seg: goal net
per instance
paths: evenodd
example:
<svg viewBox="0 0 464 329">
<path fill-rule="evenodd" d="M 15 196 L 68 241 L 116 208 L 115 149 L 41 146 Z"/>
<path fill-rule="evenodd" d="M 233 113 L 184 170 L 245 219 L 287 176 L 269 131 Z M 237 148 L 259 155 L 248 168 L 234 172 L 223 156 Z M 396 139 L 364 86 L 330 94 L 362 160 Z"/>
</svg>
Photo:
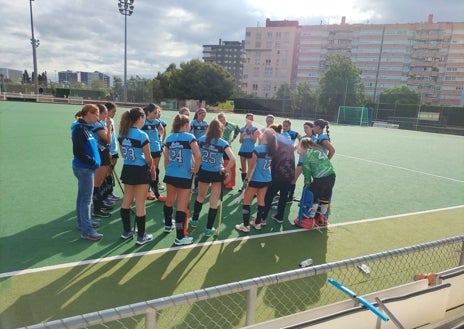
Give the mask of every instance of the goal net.
<svg viewBox="0 0 464 329">
<path fill-rule="evenodd" d="M 369 119 L 368 108 L 366 107 L 339 106 L 337 120 L 337 124 L 361 125 L 369 125 Z"/>
<path fill-rule="evenodd" d="M 78 104 L 82 105 L 83 103 L 83 97 L 71 96 L 69 96 L 68 99 L 68 103 L 71 104 Z"/>
</svg>

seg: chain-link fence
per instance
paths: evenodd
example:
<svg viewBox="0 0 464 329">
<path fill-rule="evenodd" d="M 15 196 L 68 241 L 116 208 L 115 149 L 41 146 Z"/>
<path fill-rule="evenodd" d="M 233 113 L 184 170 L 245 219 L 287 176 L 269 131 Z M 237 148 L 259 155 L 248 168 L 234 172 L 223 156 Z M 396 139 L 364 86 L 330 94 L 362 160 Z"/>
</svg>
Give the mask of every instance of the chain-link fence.
<svg viewBox="0 0 464 329">
<path fill-rule="evenodd" d="M 414 276 L 419 273 L 440 272 L 464 264 L 464 235 L 454 237 L 331 263 L 324 264 L 232 283 L 172 296 L 73 317 L 27 327 L 31 329 L 48 328 L 160 328 L 237 328 L 293 314 L 346 299 L 345 295 L 326 282 L 328 278 L 332 278 L 362 295 L 404 284 L 412 281 Z M 361 264 L 366 264 L 371 271 L 361 270 Z"/>
</svg>

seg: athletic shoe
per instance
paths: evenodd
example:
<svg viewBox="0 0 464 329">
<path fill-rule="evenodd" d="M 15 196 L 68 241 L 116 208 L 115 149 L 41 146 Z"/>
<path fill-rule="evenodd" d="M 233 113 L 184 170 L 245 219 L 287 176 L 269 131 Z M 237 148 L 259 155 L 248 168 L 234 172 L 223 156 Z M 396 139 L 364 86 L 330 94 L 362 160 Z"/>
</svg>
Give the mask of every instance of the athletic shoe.
<svg viewBox="0 0 464 329">
<path fill-rule="evenodd" d="M 300 222 L 299 218 L 297 218 L 294 220 L 294 224 L 299 227 L 310 230 L 314 228 L 314 218 L 312 218 L 304 217 Z"/>
<path fill-rule="evenodd" d="M 99 228 L 101 226 L 100 222 L 95 221 L 91 221 L 91 224 L 93 228 Z"/>
<path fill-rule="evenodd" d="M 114 201 L 109 199 L 110 198 L 106 198 L 103 202 L 103 205 L 109 207 L 113 207 L 115 203 Z"/>
<path fill-rule="evenodd" d="M 198 220 L 192 220 L 191 219 L 190 224 L 192 228 L 196 228 L 198 224 Z"/>
<path fill-rule="evenodd" d="M 317 226 L 326 226 L 328 225 L 328 221 L 327 217 L 319 213 L 316 213 L 315 218 L 315 222 Z"/>
<path fill-rule="evenodd" d="M 250 231 L 250 226 L 245 226 L 242 222 L 241 224 L 235 225 L 235 229 L 239 231 L 241 231 L 245 233 L 249 233 Z"/>
<path fill-rule="evenodd" d="M 278 223 L 281 224 L 283 223 L 283 219 L 278 218 L 275 213 L 271 218 Z"/>
<path fill-rule="evenodd" d="M 84 239 L 92 241 L 98 241 L 102 239 L 103 238 L 103 234 L 98 233 L 95 231 L 94 231 L 84 235 L 81 235 L 81 238 Z"/>
<path fill-rule="evenodd" d="M 149 200 L 154 200 L 156 199 L 155 195 L 150 192 L 148 192 L 146 197 L 148 201 Z"/>
<path fill-rule="evenodd" d="M 95 229 L 100 227 L 101 226 L 100 222 L 96 221 L 91 221 L 91 225 L 93 229 L 94 228 Z M 80 226 L 78 224 L 77 228 L 80 232 L 82 230 Z"/>
<path fill-rule="evenodd" d="M 110 211 L 114 209 L 114 206 L 111 206 L 103 204 L 102 203 L 101 208 L 103 211 Z"/>
<path fill-rule="evenodd" d="M 135 233 L 135 232 L 131 230 L 129 231 L 125 231 L 121 234 L 120 238 L 124 240 L 132 239 Z"/>
<path fill-rule="evenodd" d="M 165 226 L 164 229 L 164 233 L 169 233 L 173 231 L 174 230 L 174 226 Z"/>
<path fill-rule="evenodd" d="M 105 218 L 109 218 L 111 215 L 111 214 L 107 212 L 102 210 L 97 210 L 99 211 L 94 210 L 92 214 L 95 217 Z"/>
<path fill-rule="evenodd" d="M 143 245 L 153 240 L 153 238 L 152 234 L 144 234 L 143 237 L 137 237 L 136 245 Z"/>
<path fill-rule="evenodd" d="M 250 221 L 250 226 L 252 226 L 257 230 L 261 230 L 261 224 L 256 224 L 255 221 Z"/>
<path fill-rule="evenodd" d="M 205 236 L 208 237 L 212 236 L 214 234 L 215 230 L 215 228 L 213 227 L 210 229 L 206 228 L 205 231 Z"/>
<path fill-rule="evenodd" d="M 161 202 L 165 202 L 167 199 L 167 197 L 165 196 L 161 196 L 161 195 L 156 199 Z"/>
<path fill-rule="evenodd" d="M 181 239 L 176 238 L 174 242 L 174 244 L 179 246 L 182 245 L 188 245 L 193 243 L 193 238 L 191 237 L 185 237 Z"/>
<path fill-rule="evenodd" d="M 160 183 L 158 183 L 158 191 L 162 191 L 166 189 L 166 187 Z"/>
<path fill-rule="evenodd" d="M 262 220 L 260 224 L 263 226 L 266 226 L 267 224 L 267 220 Z"/>
<path fill-rule="evenodd" d="M 120 199 L 120 197 L 119 196 L 114 194 L 115 193 L 110 193 L 107 198 L 108 199 L 112 201 L 116 201 Z"/>
</svg>

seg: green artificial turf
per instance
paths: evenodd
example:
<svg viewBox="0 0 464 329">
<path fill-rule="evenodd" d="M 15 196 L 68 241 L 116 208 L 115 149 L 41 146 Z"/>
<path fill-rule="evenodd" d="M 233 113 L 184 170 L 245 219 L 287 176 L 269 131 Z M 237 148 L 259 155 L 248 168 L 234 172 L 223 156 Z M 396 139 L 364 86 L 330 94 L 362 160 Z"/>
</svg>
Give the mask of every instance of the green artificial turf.
<svg viewBox="0 0 464 329">
<path fill-rule="evenodd" d="M 361 222 L 354 224 L 340 224 L 322 231 L 297 231 L 267 236 L 244 239 L 230 239 L 225 241 L 138 255 L 116 260 L 103 260 L 90 264 L 82 265 L 74 264 L 70 266 L 0 279 L 0 292 L 3 297 L 0 302 L 1 323 L 6 328 L 36 323 L 172 295 L 250 278 L 296 269 L 300 261 L 307 258 L 312 258 L 315 265 L 393 249 L 453 236 L 464 231 L 464 207 L 444 211 L 419 214 L 382 220 Z"/>
<path fill-rule="evenodd" d="M 19 323 L 17 317 L 25 317 L 25 323 L 33 323 L 154 298 L 214 285 L 295 268 L 296 264 L 309 255 L 320 263 L 464 233 L 463 215 L 461 211 L 447 215 L 435 214 L 432 220 L 421 222 L 427 215 L 420 215 L 412 221 L 405 217 L 382 222 L 385 227 L 380 229 L 379 222 L 341 226 L 329 230 L 326 236 L 316 232 L 298 232 L 287 235 L 277 234 L 258 237 L 267 233 L 291 232 L 295 229 L 292 223 L 298 212 L 297 201 L 287 207 L 284 225 L 278 225 L 269 219 L 269 225 L 258 232 L 253 230 L 251 236 L 257 239 L 241 240 L 242 234 L 235 231 L 234 226 L 241 221 L 241 205 L 236 203 L 240 177 L 238 164 L 236 189 L 225 193 L 220 237 L 205 238 L 203 233 L 208 209 L 204 207 L 198 228 L 189 230 L 196 243 L 228 239 L 226 244 L 203 245 L 199 248 L 165 251 L 154 255 L 100 263 L 86 267 L 75 266 L 71 268 L 1 279 L 1 328 L 6 323 Z M 76 181 L 71 169 L 72 152 L 69 128 L 75 113 L 83 106 L 11 102 L 0 102 L 0 145 L 2 152 L 0 159 L 0 273 L 30 269 L 140 252 L 149 252 L 172 247 L 174 236 L 162 233 L 163 226 L 162 203 L 147 201 L 147 231 L 154 234 L 154 242 L 137 248 L 132 241 L 124 243 L 119 240 L 121 226 L 118 208 L 113 211 L 111 219 L 103 219 L 100 230 L 106 237 L 95 243 L 80 239 L 75 215 Z M 331 208 L 330 222 L 334 224 L 455 206 L 464 205 L 464 137 L 390 129 L 331 125 L 330 133 L 336 152 L 333 161 L 337 176 Z M 230 113 L 228 120 L 243 124 L 243 115 Z M 304 120 L 293 120 L 292 128 L 301 132 Z M 163 117 L 169 124 L 176 112 L 163 111 Z M 264 116 L 256 116 L 256 124 L 265 124 Z M 300 196 L 302 181 L 300 177 L 295 195 Z M 233 150 L 238 153 L 239 144 L 234 141 Z M 119 109 L 116 119 L 117 125 L 121 111 L 125 109 Z M 211 120 L 214 114 L 208 113 L 207 120 Z M 120 161 L 117 167 L 119 173 L 122 166 Z M 115 191 L 121 194 L 117 185 Z"/>
</svg>

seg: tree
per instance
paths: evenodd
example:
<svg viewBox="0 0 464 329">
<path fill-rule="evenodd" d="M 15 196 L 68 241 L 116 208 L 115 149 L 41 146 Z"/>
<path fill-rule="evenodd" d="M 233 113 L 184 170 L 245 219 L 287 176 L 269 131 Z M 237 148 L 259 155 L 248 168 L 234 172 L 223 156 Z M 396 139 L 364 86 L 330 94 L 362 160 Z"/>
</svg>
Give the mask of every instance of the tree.
<svg viewBox="0 0 464 329">
<path fill-rule="evenodd" d="M 118 101 L 120 96 L 124 94 L 123 83 L 121 78 L 116 76 L 114 76 L 113 79 L 113 90 L 114 98 L 117 102 Z"/>
<path fill-rule="evenodd" d="M 321 112 L 336 113 L 339 106 L 361 106 L 365 100 L 363 93 L 364 93 L 364 85 L 361 80 L 361 70 L 352 63 L 350 58 L 342 55 L 334 55 L 328 57 L 328 69 L 324 73 L 319 81 L 318 100 L 318 110 Z"/>
<path fill-rule="evenodd" d="M 234 91 L 235 85 L 235 81 L 228 71 L 216 64 L 206 63 L 196 59 L 189 62 L 181 63 L 179 69 L 172 63 L 163 74 L 158 74 L 157 79 L 159 82 L 159 94 L 166 98 L 172 98 L 195 99 L 201 101 L 205 101 L 209 104 L 214 104 L 218 102 L 227 100 Z"/>
<path fill-rule="evenodd" d="M 292 96 L 292 109 L 294 112 L 299 112 L 303 115 L 305 114 L 309 114 L 312 109 L 314 111 L 317 105 L 317 96 L 316 92 L 311 90 L 311 87 L 309 83 L 305 82 L 306 83 L 301 83 L 297 86 L 297 90 Z"/>
<path fill-rule="evenodd" d="M 396 87 L 388 88 L 382 91 L 379 97 L 379 103 L 394 104 L 420 104 L 420 96 L 417 92 L 406 85 L 402 85 Z"/>
<path fill-rule="evenodd" d="M 29 84 L 31 83 L 31 79 L 29 75 L 27 70 L 25 70 L 22 76 L 22 80 L 21 83 L 24 84 Z"/>
<path fill-rule="evenodd" d="M 134 102 L 144 103 L 148 103 L 153 101 L 153 80 L 151 79 L 143 78 L 137 75 L 135 77 L 131 76 L 127 83 L 127 90 L 128 100 Z"/>
<path fill-rule="evenodd" d="M 159 73 L 156 79 L 159 81 L 158 88 L 158 92 L 160 99 L 165 98 L 176 98 L 178 93 L 177 88 L 177 82 L 180 71 L 175 64 L 171 63 L 163 74 Z"/>
</svg>

